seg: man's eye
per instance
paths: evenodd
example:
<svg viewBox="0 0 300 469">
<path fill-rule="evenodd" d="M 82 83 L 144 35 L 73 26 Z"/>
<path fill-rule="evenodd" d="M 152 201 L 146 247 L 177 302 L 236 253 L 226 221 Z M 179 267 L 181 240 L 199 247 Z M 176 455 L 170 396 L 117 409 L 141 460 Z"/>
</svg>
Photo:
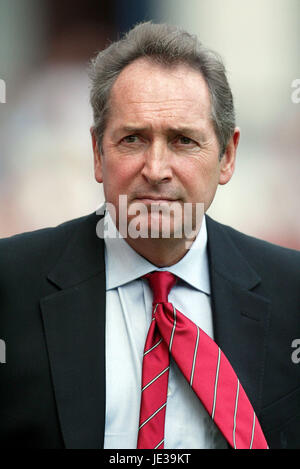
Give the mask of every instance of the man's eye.
<svg viewBox="0 0 300 469">
<path fill-rule="evenodd" d="M 187 137 L 183 136 L 178 136 L 177 138 L 177 142 L 180 144 L 187 145 L 196 143 L 193 140 Z"/>
<path fill-rule="evenodd" d="M 125 137 L 122 140 L 126 143 L 136 143 L 138 140 L 138 136 L 136 135 L 129 135 Z"/>
</svg>

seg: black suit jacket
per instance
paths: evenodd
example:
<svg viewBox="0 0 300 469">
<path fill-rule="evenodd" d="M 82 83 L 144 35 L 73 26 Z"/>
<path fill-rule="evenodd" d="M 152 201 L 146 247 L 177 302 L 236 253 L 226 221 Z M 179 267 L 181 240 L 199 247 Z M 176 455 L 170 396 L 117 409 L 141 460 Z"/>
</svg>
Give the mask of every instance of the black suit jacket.
<svg viewBox="0 0 300 469">
<path fill-rule="evenodd" d="M 96 227 L 99 217 L 92 214 L 54 227 L 0 240 L 0 338 L 6 342 L 6 363 L 0 364 L 0 446 L 7 448 L 103 448 L 105 417 L 105 272 L 103 240 L 96 236 Z M 258 416 L 270 448 L 300 448 L 300 365 L 292 361 L 292 341 L 300 336 L 300 253 L 273 245 L 242 234 L 207 217 L 208 245 L 212 294 L 212 305 L 215 339 L 230 360 Z"/>
</svg>

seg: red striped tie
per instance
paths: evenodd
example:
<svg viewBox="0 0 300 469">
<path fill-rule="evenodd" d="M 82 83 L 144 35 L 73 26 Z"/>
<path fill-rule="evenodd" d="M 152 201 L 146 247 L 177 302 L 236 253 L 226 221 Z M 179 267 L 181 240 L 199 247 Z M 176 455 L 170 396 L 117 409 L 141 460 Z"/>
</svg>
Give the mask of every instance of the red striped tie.
<svg viewBox="0 0 300 469">
<path fill-rule="evenodd" d="M 164 449 L 164 430 L 169 367 L 169 353 L 171 353 L 181 371 L 215 423 L 231 446 L 236 449 L 269 449 L 257 418 L 245 392 L 227 358 L 214 341 L 201 329 L 176 309 L 168 300 L 168 294 L 176 282 L 176 277 L 168 271 L 157 271 L 144 276 L 148 280 L 153 293 L 153 309 L 152 320 L 148 333 L 145 346 L 143 361 L 141 406 L 140 411 L 140 422 L 137 449 Z"/>
</svg>

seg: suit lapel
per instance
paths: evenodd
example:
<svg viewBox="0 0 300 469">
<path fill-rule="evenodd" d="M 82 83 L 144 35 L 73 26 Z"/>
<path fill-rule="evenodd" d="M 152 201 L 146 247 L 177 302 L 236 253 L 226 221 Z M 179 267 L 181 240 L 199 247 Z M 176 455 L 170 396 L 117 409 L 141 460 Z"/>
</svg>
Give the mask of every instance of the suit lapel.
<svg viewBox="0 0 300 469">
<path fill-rule="evenodd" d="M 49 281 L 59 287 L 59 291 L 46 297 L 41 300 L 42 317 L 44 325 L 54 389 L 59 419 L 66 448 L 99 448 L 103 446 L 105 413 L 105 280 L 104 247 L 103 240 L 96 237 L 97 216 L 93 213 L 84 220 L 77 228 L 59 261 L 48 275 Z"/>
<path fill-rule="evenodd" d="M 230 361 L 256 412 L 259 413 L 261 406 L 267 337 L 270 309 L 270 302 L 265 295 L 255 293 L 255 288 L 261 284 L 261 279 L 248 263 L 235 245 L 226 228 L 207 217 L 208 246 L 212 294 L 212 306 L 216 341 Z"/>
</svg>

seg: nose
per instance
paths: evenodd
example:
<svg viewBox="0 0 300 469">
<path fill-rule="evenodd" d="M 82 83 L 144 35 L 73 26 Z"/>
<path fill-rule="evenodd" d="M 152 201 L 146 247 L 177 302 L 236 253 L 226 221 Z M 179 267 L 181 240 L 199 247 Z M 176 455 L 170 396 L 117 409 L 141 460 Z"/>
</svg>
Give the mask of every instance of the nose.
<svg viewBox="0 0 300 469">
<path fill-rule="evenodd" d="M 148 148 L 145 154 L 145 160 L 143 168 L 141 173 L 145 178 L 149 184 L 153 185 L 157 185 L 169 182 L 172 178 L 171 157 L 170 152 L 166 145 L 160 142 L 153 142 Z"/>
</svg>

